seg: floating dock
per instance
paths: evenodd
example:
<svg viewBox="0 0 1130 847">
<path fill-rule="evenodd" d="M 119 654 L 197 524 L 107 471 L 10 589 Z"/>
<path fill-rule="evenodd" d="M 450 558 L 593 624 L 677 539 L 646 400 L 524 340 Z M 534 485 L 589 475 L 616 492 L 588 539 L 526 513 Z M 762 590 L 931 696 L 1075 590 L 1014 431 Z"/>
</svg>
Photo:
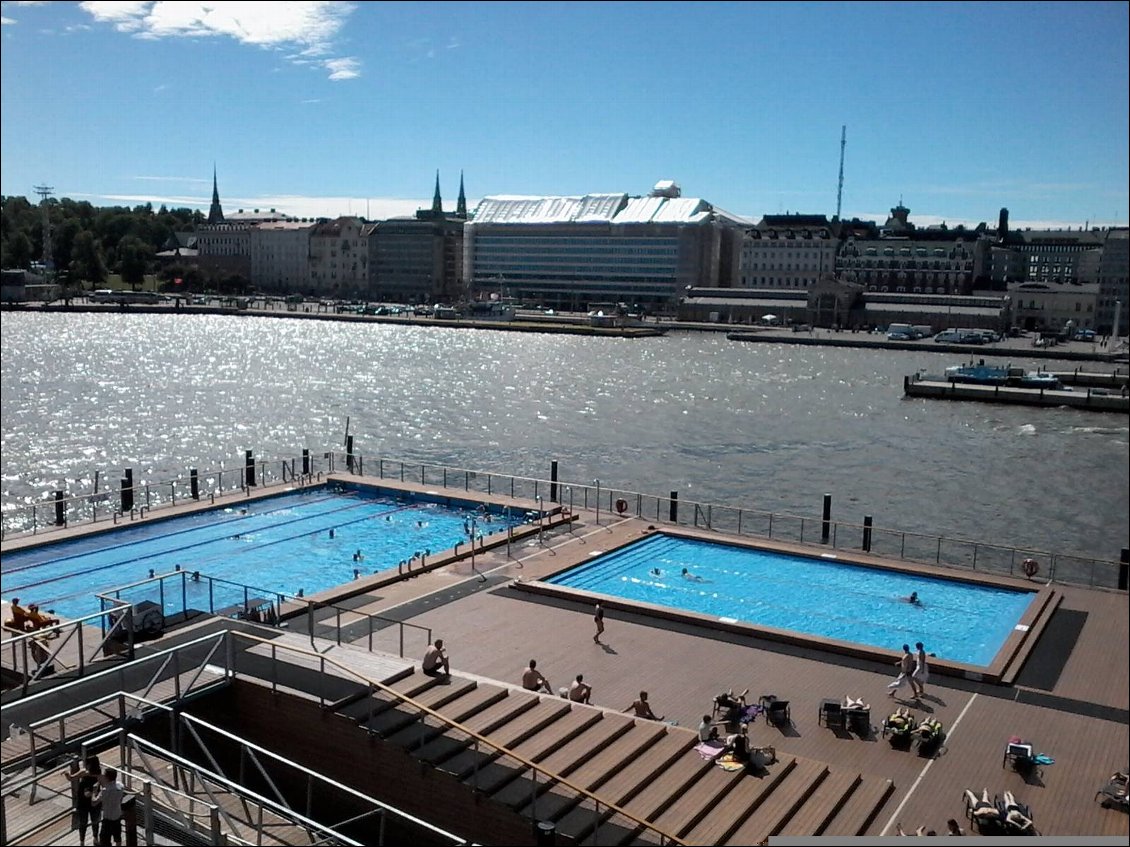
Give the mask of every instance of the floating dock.
<svg viewBox="0 0 1130 847">
<path fill-rule="evenodd" d="M 1105 412 L 1130 413 L 1130 397 L 1123 393 L 1107 393 L 1106 389 L 1064 390 L 1035 389 L 994 385 L 980 385 L 948 381 L 941 377 L 912 375 L 904 377 L 904 396 L 954 400 L 964 400 L 1047 407 L 1066 407 Z"/>
</svg>

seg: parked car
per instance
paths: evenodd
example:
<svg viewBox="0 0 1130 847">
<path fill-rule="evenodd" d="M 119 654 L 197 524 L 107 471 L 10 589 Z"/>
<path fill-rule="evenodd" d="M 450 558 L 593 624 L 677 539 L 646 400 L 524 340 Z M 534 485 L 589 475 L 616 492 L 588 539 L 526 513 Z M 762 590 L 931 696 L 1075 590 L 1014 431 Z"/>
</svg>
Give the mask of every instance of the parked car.
<svg viewBox="0 0 1130 847">
<path fill-rule="evenodd" d="M 1075 333 L 1073 340 L 1087 342 L 1094 342 L 1096 335 L 1095 331 L 1091 329 L 1081 329 Z"/>
</svg>

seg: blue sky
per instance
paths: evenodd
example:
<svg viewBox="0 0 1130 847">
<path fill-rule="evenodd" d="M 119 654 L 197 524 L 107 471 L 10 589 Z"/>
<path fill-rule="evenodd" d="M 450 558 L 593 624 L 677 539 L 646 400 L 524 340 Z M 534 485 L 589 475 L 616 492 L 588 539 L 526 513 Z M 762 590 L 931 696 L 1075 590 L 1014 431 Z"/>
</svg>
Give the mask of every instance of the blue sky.
<svg viewBox="0 0 1130 847">
<path fill-rule="evenodd" d="M 883 3 L 33 3 L 1 2 L 0 192 L 32 196 L 37 183 L 97 205 L 152 203 L 207 208 L 214 161 L 225 209 L 272 207 L 297 215 L 404 214 L 430 202 L 435 170 L 440 169 L 445 202 L 453 206 L 462 169 L 470 201 L 489 194 L 645 193 L 661 178 L 728 211 L 756 218 L 775 212 L 835 213 L 841 125 L 848 125 L 842 213 L 882 220 L 901 198 L 915 223 L 993 221 L 1004 205 L 1017 225 L 1128 225 L 1128 3 Z"/>
</svg>

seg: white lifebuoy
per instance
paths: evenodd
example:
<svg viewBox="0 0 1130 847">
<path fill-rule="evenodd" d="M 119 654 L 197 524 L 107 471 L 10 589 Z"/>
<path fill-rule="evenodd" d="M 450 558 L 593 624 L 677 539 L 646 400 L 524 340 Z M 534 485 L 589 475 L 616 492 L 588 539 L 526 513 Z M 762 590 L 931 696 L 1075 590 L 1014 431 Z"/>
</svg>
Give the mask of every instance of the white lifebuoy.
<svg viewBox="0 0 1130 847">
<path fill-rule="evenodd" d="M 615 505 L 616 510 L 619 514 L 623 514 L 627 511 L 628 505 L 626 500 L 622 498 L 616 500 Z"/>
<path fill-rule="evenodd" d="M 1022 564 L 1023 573 L 1030 578 L 1035 576 L 1039 571 L 1039 564 L 1034 558 L 1026 558 Z"/>
</svg>

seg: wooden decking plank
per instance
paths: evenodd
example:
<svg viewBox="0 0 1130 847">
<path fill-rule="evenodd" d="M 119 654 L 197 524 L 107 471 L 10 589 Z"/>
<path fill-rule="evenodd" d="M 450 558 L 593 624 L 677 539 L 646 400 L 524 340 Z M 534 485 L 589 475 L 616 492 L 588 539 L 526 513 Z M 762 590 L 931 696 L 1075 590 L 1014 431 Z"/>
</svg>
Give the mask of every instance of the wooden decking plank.
<svg viewBox="0 0 1130 847">
<path fill-rule="evenodd" d="M 850 795 L 862 781 L 861 775 L 850 771 L 838 771 L 830 774 L 817 787 L 809 799 L 795 815 L 789 819 L 777 834 L 782 835 L 820 835 L 838 808 L 844 804 Z"/>
<path fill-rule="evenodd" d="M 797 765 L 796 757 L 786 757 L 768 766 L 764 775 L 747 775 L 740 782 L 721 802 L 716 809 L 683 835 L 683 840 L 693 844 L 721 844 L 747 817 L 755 812 Z"/>
<path fill-rule="evenodd" d="M 777 833 L 779 829 L 798 808 L 806 802 L 815 788 L 828 772 L 826 763 L 798 758 L 797 765 L 753 814 L 748 817 L 727 840 L 734 844 L 755 844 Z"/>
<path fill-rule="evenodd" d="M 646 818 L 665 831 L 677 834 L 693 827 L 724 799 L 743 779 L 743 771 L 729 772 L 707 762 L 706 772 L 688 789 L 671 797 L 668 805 L 657 815 L 650 815 Z M 702 761 L 696 752 L 695 757 Z"/>
<path fill-rule="evenodd" d="M 507 745 L 512 752 L 534 762 L 538 762 L 599 721 L 602 714 L 598 710 L 574 708 L 556 720 L 545 725 L 532 735 L 513 745 Z M 516 760 L 504 755 L 479 768 L 475 774 L 466 778 L 464 782 L 487 794 L 492 794 L 514 778 L 528 770 Z"/>
<path fill-rule="evenodd" d="M 605 714 L 599 720 L 543 758 L 539 762 L 547 772 L 567 777 L 573 771 L 630 728 L 633 722 L 620 716 Z M 540 774 L 536 788 L 531 784 L 527 770 L 524 779 L 517 780 L 495 792 L 492 796 L 493 801 L 515 808 L 525 805 L 531 798 L 531 792 L 542 793 L 557 783 L 553 781 L 546 782 Z"/>
<path fill-rule="evenodd" d="M 359 725 L 382 736 L 397 732 L 420 719 L 421 711 L 403 701 L 393 708 L 379 712 L 367 721 L 359 721 Z M 441 712 L 444 705 L 474 690 L 477 684 L 474 680 L 452 678 L 451 684 L 431 687 L 412 698 L 418 704 Z"/>
<path fill-rule="evenodd" d="M 841 835 L 854 836 L 864 834 L 875 815 L 894 791 L 894 784 L 889 780 L 872 777 L 864 780 L 851 795 L 824 829 L 823 835 Z"/>
</svg>

